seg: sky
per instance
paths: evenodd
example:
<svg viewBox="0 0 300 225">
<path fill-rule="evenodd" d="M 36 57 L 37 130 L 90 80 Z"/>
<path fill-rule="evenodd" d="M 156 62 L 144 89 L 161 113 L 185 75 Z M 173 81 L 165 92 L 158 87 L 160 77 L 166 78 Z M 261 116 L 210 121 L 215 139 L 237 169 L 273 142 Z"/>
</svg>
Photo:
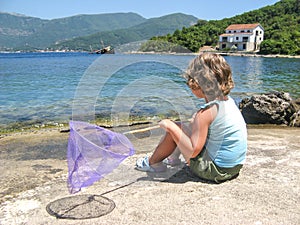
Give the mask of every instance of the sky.
<svg viewBox="0 0 300 225">
<path fill-rule="evenodd" d="M 28 16 L 37 17 L 43 19 L 51 19 L 67 17 L 82 14 L 98 14 L 107 13 L 130 12 L 137 13 L 145 18 L 151 18 L 158 17 L 178 12 L 194 16 L 199 19 L 210 20 L 217 20 L 234 16 L 269 5 L 279 2 L 279 0 L 0 0 L 0 12 L 5 12 L 22 14 Z"/>
</svg>

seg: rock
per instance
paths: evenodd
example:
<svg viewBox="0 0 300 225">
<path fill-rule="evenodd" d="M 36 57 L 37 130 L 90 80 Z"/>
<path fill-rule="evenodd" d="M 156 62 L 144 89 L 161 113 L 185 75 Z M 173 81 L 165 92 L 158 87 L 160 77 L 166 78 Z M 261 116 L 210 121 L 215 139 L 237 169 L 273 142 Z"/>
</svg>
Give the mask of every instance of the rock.
<svg viewBox="0 0 300 225">
<path fill-rule="evenodd" d="M 300 104 L 298 104 L 297 100 L 293 101 L 289 94 L 284 92 L 276 92 L 278 91 L 259 95 L 254 95 L 250 98 L 245 98 L 239 103 L 239 107 L 244 118 L 247 124 L 268 124 L 291 125 L 296 126 L 299 122 L 300 119 L 297 113 L 300 108 Z"/>
<path fill-rule="evenodd" d="M 291 117 L 291 121 L 289 125 L 293 127 L 300 127 L 300 109 L 298 112 L 294 113 L 295 114 Z"/>
<path fill-rule="evenodd" d="M 293 127 L 300 127 L 300 98 L 297 99 L 291 103 L 294 105 L 294 106 L 296 110 L 296 112 L 292 115 L 291 120 L 289 125 Z"/>
</svg>

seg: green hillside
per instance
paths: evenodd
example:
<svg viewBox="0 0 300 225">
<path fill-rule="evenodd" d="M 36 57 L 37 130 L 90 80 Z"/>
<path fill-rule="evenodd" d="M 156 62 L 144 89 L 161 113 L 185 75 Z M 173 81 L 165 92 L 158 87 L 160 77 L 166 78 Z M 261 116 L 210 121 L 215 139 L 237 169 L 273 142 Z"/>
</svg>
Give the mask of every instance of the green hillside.
<svg viewBox="0 0 300 225">
<path fill-rule="evenodd" d="M 35 49 L 35 48 L 39 49 L 44 48 L 56 42 L 76 37 L 88 35 L 101 31 L 106 31 L 131 27 L 147 20 L 140 15 L 133 13 L 116 13 L 108 14 L 86 15 L 80 15 L 58 19 L 48 20 L 44 20 L 37 18 L 11 14 L 7 13 L 0 13 L 0 50 Z"/>
<path fill-rule="evenodd" d="M 144 22 L 132 27 L 126 29 L 122 29 L 104 32 L 99 32 L 88 36 L 80 37 L 58 43 L 49 48 L 54 49 L 82 50 L 87 51 L 91 49 L 89 48 L 95 49 L 100 47 L 100 40 L 102 40 L 105 44 L 109 45 L 116 46 L 127 43 L 148 39 L 154 36 L 161 35 L 165 35 L 174 32 L 174 30 L 179 29 L 185 26 L 190 26 L 196 23 L 198 19 L 196 17 L 179 13 L 177 13 L 161 17 L 149 19 Z"/>
<path fill-rule="evenodd" d="M 236 24 L 259 23 L 264 27 L 265 33 L 264 40 L 261 45 L 261 54 L 279 54 L 300 55 L 300 0 L 282 0 L 273 5 L 264 7 L 260 9 L 251 11 L 231 18 L 227 18 L 220 20 L 213 20 L 209 21 L 199 20 L 197 24 L 180 30 L 176 30 L 172 35 L 158 36 L 151 38 L 152 41 L 161 41 L 173 43 L 184 47 L 194 52 L 198 52 L 199 48 L 205 45 L 212 46 L 217 46 L 219 35 L 225 32 L 226 27 L 231 24 Z M 153 42 L 150 42 L 143 46 L 143 51 L 151 51 L 153 48 Z"/>
<path fill-rule="evenodd" d="M 43 20 L 38 18 L 22 16 L 23 15 L 14 15 L 6 13 L 0 13 L 0 50 L 4 50 L 13 48 L 14 47 L 22 44 L 24 38 L 28 38 L 27 37 L 32 35 L 47 22 L 47 20 Z"/>
</svg>

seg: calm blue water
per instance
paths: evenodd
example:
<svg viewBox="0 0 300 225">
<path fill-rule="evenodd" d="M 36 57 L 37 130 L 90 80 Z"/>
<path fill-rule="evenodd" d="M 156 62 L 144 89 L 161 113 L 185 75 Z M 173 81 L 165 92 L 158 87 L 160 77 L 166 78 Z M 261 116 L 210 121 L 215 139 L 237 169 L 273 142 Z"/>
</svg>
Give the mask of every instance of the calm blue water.
<svg viewBox="0 0 300 225">
<path fill-rule="evenodd" d="M 150 118 L 184 114 L 188 117 L 201 102 L 192 97 L 192 93 L 186 86 L 181 75 L 188 62 L 195 56 L 155 55 L 93 55 L 85 53 L 1 53 L 0 58 L 0 129 L 25 125 L 38 124 L 53 122 L 68 122 L 72 117 L 76 119 L 89 120 L 96 115 L 110 119 L 144 117 Z M 226 56 L 226 60 L 231 65 L 236 87 L 232 91 L 231 95 L 238 102 L 242 98 L 258 93 L 267 92 L 274 90 L 285 91 L 290 93 L 292 97 L 300 97 L 300 59 L 276 58 L 232 57 Z"/>
</svg>

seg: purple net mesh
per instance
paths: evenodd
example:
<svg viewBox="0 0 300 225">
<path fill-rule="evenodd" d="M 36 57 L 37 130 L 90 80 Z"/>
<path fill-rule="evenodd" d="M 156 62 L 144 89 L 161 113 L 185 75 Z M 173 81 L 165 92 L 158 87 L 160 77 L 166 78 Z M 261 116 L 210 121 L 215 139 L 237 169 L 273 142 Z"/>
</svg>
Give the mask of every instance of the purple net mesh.
<svg viewBox="0 0 300 225">
<path fill-rule="evenodd" d="M 116 168 L 117 168 L 122 161 L 128 157 L 134 154 L 134 149 L 132 144 L 125 135 L 111 131 L 101 127 L 84 122 L 74 121 L 70 121 L 70 134 L 68 142 L 68 150 L 67 154 L 68 168 L 68 186 L 69 192 L 73 194 L 80 191 L 84 187 L 90 186 L 95 182 L 101 179 L 106 175 L 110 173 Z"/>
</svg>

